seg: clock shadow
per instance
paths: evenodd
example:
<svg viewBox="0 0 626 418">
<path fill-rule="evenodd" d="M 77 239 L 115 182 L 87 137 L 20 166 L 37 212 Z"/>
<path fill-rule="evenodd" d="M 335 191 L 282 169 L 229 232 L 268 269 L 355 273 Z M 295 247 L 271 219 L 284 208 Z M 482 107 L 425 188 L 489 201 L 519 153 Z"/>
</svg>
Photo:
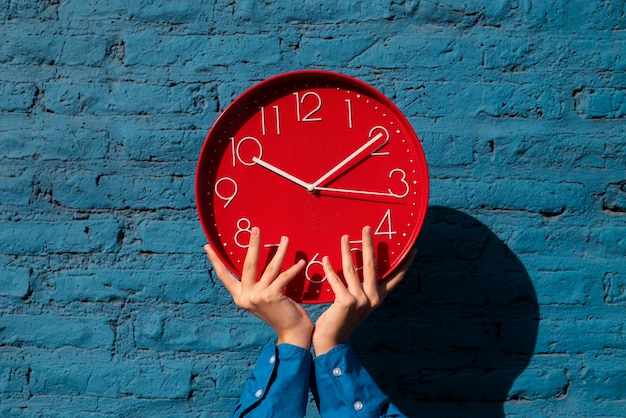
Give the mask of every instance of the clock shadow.
<svg viewBox="0 0 626 418">
<path fill-rule="evenodd" d="M 539 310 L 535 290 L 525 267 L 503 242 L 480 221 L 459 211 L 443 207 L 430 207 L 416 246 L 418 253 L 405 279 L 387 298 L 384 304 L 359 327 L 351 342 L 362 362 L 394 404 L 410 417 L 462 416 L 467 417 L 505 417 L 503 405 L 507 400 L 525 399 L 524 387 L 511 393 L 512 383 L 527 367 L 534 351 L 539 321 Z"/>
</svg>

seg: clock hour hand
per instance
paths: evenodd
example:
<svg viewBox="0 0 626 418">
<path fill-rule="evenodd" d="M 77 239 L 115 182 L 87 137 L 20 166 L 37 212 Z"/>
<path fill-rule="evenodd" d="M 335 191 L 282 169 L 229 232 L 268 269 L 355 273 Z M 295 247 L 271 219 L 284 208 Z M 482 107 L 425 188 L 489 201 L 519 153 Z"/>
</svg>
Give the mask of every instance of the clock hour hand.
<svg viewBox="0 0 626 418">
<path fill-rule="evenodd" d="M 307 183 L 300 179 L 269 163 L 257 157 L 253 157 L 252 160 L 253 162 L 286 179 L 291 181 L 296 184 L 306 189 L 310 192 L 312 192 L 316 189 L 311 184 Z"/>
<path fill-rule="evenodd" d="M 344 172 L 360 162 L 374 151 L 386 143 L 387 139 L 382 135 L 384 134 L 380 132 L 372 138 L 358 149 L 335 166 L 311 185 L 317 190 L 320 190 L 319 185 L 329 183 L 330 180 L 337 177 Z"/>
</svg>

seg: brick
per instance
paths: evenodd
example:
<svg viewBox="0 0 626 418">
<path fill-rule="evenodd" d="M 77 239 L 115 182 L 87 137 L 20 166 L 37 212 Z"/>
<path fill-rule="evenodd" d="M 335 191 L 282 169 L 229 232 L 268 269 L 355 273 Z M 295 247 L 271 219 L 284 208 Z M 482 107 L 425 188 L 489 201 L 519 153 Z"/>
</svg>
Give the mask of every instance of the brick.
<svg viewBox="0 0 626 418">
<path fill-rule="evenodd" d="M 600 88 L 586 88 L 576 94 L 575 99 L 577 113 L 581 118 L 588 119 L 596 119 L 600 118 L 611 119 L 618 119 L 626 117 L 626 89 Z"/>
<path fill-rule="evenodd" d="M 151 166 L 147 166 L 143 171 L 131 170 L 100 172 L 95 172 L 90 169 L 75 171 L 67 171 L 54 182 L 53 189 L 54 200 L 65 207 L 80 209 L 91 209 L 96 208 L 119 209 L 131 208 L 140 209 L 166 208 L 177 209 L 187 209 L 195 207 L 193 189 L 193 178 L 188 176 L 183 177 L 174 172 L 169 175 L 156 176 Z M 196 170 L 190 168 L 187 173 L 192 173 Z"/>
<path fill-rule="evenodd" d="M 589 285 L 589 280 L 586 274 L 582 271 L 543 271 L 533 274 L 533 279 L 537 286 L 538 293 L 537 297 L 540 304 L 563 305 L 581 305 L 587 303 L 589 299 L 588 289 Z"/>
<path fill-rule="evenodd" d="M 83 36 L 72 36 L 64 40 L 63 50 L 59 59 L 60 64 L 72 66 L 79 65 L 95 66 L 101 64 L 104 60 L 106 56 L 109 44 L 109 40 L 105 37 Z"/>
<path fill-rule="evenodd" d="M 608 210 L 612 212 L 626 212 L 626 181 L 618 183 L 612 183 L 607 186 L 606 189 L 603 200 L 603 208 Z"/>
<path fill-rule="evenodd" d="M 492 118 L 557 119 L 562 116 L 562 97 L 558 90 L 552 86 L 539 84 L 527 85 L 517 85 L 513 83 L 475 84 L 460 84 L 452 82 L 440 83 L 423 83 L 423 87 L 416 92 L 413 81 L 411 84 L 403 83 L 398 83 L 399 99 L 403 101 L 406 94 L 410 94 L 412 101 L 402 108 L 408 117 L 416 115 L 430 118 L 441 117 L 466 118 L 484 115 Z M 459 106 L 458 103 L 471 103 L 471 106 Z"/>
<path fill-rule="evenodd" d="M 25 296 L 29 293 L 30 285 L 30 278 L 31 274 L 29 269 L 10 269 L 4 268 L 0 270 L 0 295 L 21 298 Z"/>
<path fill-rule="evenodd" d="M 616 257 L 623 257 L 626 253 L 626 225 L 622 223 L 610 228 L 590 228 L 590 242 L 599 246 L 602 252 L 601 254 L 608 259 L 612 259 Z"/>
<path fill-rule="evenodd" d="M 415 5 L 415 3 L 408 3 L 414 6 L 416 15 L 428 22 L 456 24 L 463 26 L 470 26 L 474 24 L 478 21 L 485 18 L 491 23 L 500 22 L 510 11 L 505 1 L 500 0 L 487 3 L 471 2 L 456 2 L 453 0 L 447 0 L 440 2 L 428 0 Z"/>
<path fill-rule="evenodd" d="M 171 303 L 217 303 L 218 292 L 215 287 L 220 284 L 214 282 L 207 271 L 168 271 L 143 269 L 138 271 L 128 268 L 123 270 L 115 270 L 107 269 L 99 270 L 62 272 L 54 274 L 49 281 L 51 287 L 50 298 L 57 302 L 87 301 L 92 302 L 109 302 L 117 300 L 123 300 L 142 303 L 149 299 L 165 301 Z"/>
<path fill-rule="evenodd" d="M 390 37 L 381 42 L 377 42 L 365 51 L 359 54 L 354 61 L 355 64 L 373 66 L 384 68 L 397 68 L 401 69 L 412 68 L 442 68 L 458 62 L 463 55 L 461 42 L 442 36 L 433 30 L 430 36 L 418 37 L 405 35 Z M 360 47 L 357 51 L 364 49 Z"/>
<path fill-rule="evenodd" d="M 562 359 L 545 356 L 541 356 L 538 358 L 533 359 L 533 364 L 529 367 L 515 380 L 509 393 L 511 398 L 528 401 L 531 400 L 560 398 L 567 395 L 568 387 L 570 383 L 567 374 L 567 370 L 562 367 Z"/>
<path fill-rule="evenodd" d="M 140 361 L 112 362 L 100 355 L 76 354 L 69 358 L 53 354 L 48 358 L 36 359 L 31 366 L 31 390 L 34 395 L 73 395 L 94 396 L 106 398 L 119 398 L 130 395 L 138 398 L 153 399 L 165 398 L 172 399 L 180 399 L 188 397 L 191 379 L 191 366 L 184 364 L 170 364 L 166 362 L 158 364 L 148 363 L 144 364 Z M 107 367 L 101 367 L 104 362 Z"/>
<path fill-rule="evenodd" d="M 609 319 L 589 319 L 585 317 L 578 317 L 574 314 L 565 315 L 563 311 L 560 318 L 554 315 L 550 309 L 544 308 L 544 318 L 539 323 L 539 329 L 535 349 L 535 353 L 577 353 L 592 352 L 604 349 L 606 347 L 622 347 L 626 340 L 623 331 L 623 324 Z"/>
<path fill-rule="evenodd" d="M 342 2 L 323 3 L 317 0 L 305 0 L 297 4 L 288 2 L 275 1 L 266 3 L 262 3 L 246 0 L 236 6 L 228 3 L 224 5 L 218 4 L 215 8 L 215 16 L 217 20 L 226 18 L 233 19 L 237 22 L 244 21 L 262 25 L 269 20 L 275 20 L 287 22 L 308 22 L 317 23 L 340 22 L 354 19 L 354 12 L 358 10 L 359 16 L 364 20 L 371 20 L 391 17 L 388 1 L 375 1 L 364 4 L 353 0 Z"/>
<path fill-rule="evenodd" d="M 345 38 L 331 39 L 306 38 L 301 40 L 300 45 L 301 50 L 298 56 L 301 65 L 306 66 L 311 66 L 318 62 L 325 62 L 329 64 L 340 65 L 344 65 L 350 62 L 360 55 L 375 42 L 372 36 L 355 36 L 348 39 Z"/>
<path fill-rule="evenodd" d="M 122 16 L 126 15 L 128 8 L 128 2 L 120 0 L 114 0 L 103 4 L 96 0 L 88 0 L 84 1 L 74 0 L 70 0 L 59 5 L 59 19 L 63 21 L 77 21 L 82 22 L 101 19 L 118 19 Z"/>
<path fill-rule="evenodd" d="M 587 398 L 592 398 L 596 401 L 607 399 L 611 399 L 619 400 L 623 399 L 623 391 L 626 386 L 626 376 L 623 364 L 624 357 L 612 353 L 608 353 L 599 355 L 590 353 L 583 355 L 581 375 L 581 380 L 577 383 L 584 389 Z"/>
<path fill-rule="evenodd" d="M 236 327 L 230 319 L 211 318 L 204 320 L 190 320 L 174 318 L 168 318 L 162 315 L 145 313 L 138 316 L 135 322 L 135 338 L 138 347 L 160 351 L 174 350 L 181 351 L 191 351 L 203 353 L 214 353 L 234 348 L 243 349 L 261 346 L 272 338 L 273 334 L 271 328 L 265 326 L 256 319 L 236 319 Z"/>
<path fill-rule="evenodd" d="M 474 208 L 478 207 L 511 210 L 531 211 L 536 213 L 557 214 L 563 213 L 566 209 L 577 212 L 586 207 L 588 197 L 583 185 L 575 183 L 550 183 L 541 181 L 510 179 L 500 179 L 489 182 L 472 183 L 468 182 L 460 183 L 455 180 L 441 179 L 431 179 L 431 188 L 433 192 L 431 203 L 436 204 L 443 204 L 455 207 L 463 207 Z"/>
<path fill-rule="evenodd" d="M 117 241 L 120 230 L 120 224 L 114 220 L 97 221 L 45 222 L 26 221 L 18 222 L 3 222 L 0 226 L 0 251 L 5 254 L 34 254 L 70 252 L 74 253 L 99 252 L 109 252 L 117 250 L 119 246 Z"/>
<path fill-rule="evenodd" d="M 27 174 L 23 174 L 19 176 L 5 176 L 0 173 L 0 208 L 3 204 L 6 205 L 8 201 L 17 206 L 26 206 L 29 204 L 32 197 L 33 187 L 33 179 Z"/>
<path fill-rule="evenodd" d="M 142 34 L 125 37 L 125 65 L 143 65 L 160 66 L 176 64 L 206 67 L 212 65 L 228 65 L 244 60 L 263 65 L 275 63 L 280 59 L 279 44 L 274 37 L 264 35 L 250 36 L 156 36 L 152 34 Z"/>
<path fill-rule="evenodd" d="M 183 2 L 171 2 L 164 0 L 154 1 L 140 1 L 127 4 L 128 10 L 128 14 L 134 19 L 145 22 L 165 22 L 169 24 L 191 23 L 197 20 L 199 14 L 203 11 L 211 16 L 213 7 L 211 3 L 205 4 L 200 0 L 191 0 Z"/>
<path fill-rule="evenodd" d="M 427 160 L 428 167 L 458 167 L 468 165 L 473 162 L 474 158 L 473 148 L 471 145 L 472 139 L 462 134 L 458 135 L 452 135 L 442 132 L 431 132 L 426 131 L 422 132 L 416 132 L 421 141 Z"/>
<path fill-rule="evenodd" d="M 139 115 L 165 113 L 198 113 L 203 111 L 206 105 L 215 107 L 206 101 L 204 97 L 211 97 L 208 88 L 200 84 L 180 84 L 169 86 L 164 86 L 140 83 L 124 82 L 111 84 L 97 83 L 81 83 L 55 82 L 47 85 L 45 92 L 45 105 L 48 110 L 57 113 L 66 115 L 87 114 L 104 114 Z"/>
<path fill-rule="evenodd" d="M 28 157 L 40 158 L 44 160 L 66 160 L 95 159 L 104 158 L 108 151 L 110 139 L 108 132 L 75 126 L 62 126 L 55 128 L 48 127 L 39 129 L 35 132 L 27 129 L 17 129 L 5 132 L 0 137 L 0 147 L 4 150 L 5 158 L 20 159 Z"/>
<path fill-rule="evenodd" d="M 511 71 L 522 71 L 531 68 L 544 68 L 548 67 L 556 62 L 566 62 L 571 53 L 570 45 L 566 39 L 554 39 L 548 43 L 543 38 L 536 39 L 520 36 L 510 38 L 507 37 L 490 40 L 485 46 L 485 51 L 483 57 L 483 66 L 487 69 L 497 69 Z"/>
<path fill-rule="evenodd" d="M 44 348 L 57 348 L 65 346 L 71 346 L 89 349 L 99 348 L 108 349 L 112 346 L 114 337 L 113 331 L 107 322 L 101 319 L 73 318 L 54 316 L 5 315 L 0 320 L 0 343 L 19 347 L 31 345 Z"/>
<path fill-rule="evenodd" d="M 26 19 L 37 18 L 43 20 L 55 19 L 58 6 L 59 5 L 53 2 L 51 3 L 28 0 L 16 3 L 7 2 L 6 11 L 7 15 L 12 19 Z"/>
<path fill-rule="evenodd" d="M 30 109 L 34 104 L 37 92 L 36 84 L 30 83 L 15 83 L 0 82 L 0 112 L 24 112 Z"/>
<path fill-rule="evenodd" d="M 579 59 L 585 61 L 587 65 L 593 66 L 599 71 L 624 71 L 626 68 L 626 57 L 621 53 L 626 47 L 626 43 L 618 36 L 610 36 L 609 38 L 592 40 L 588 39 L 574 39 L 570 42 L 572 51 Z"/>
<path fill-rule="evenodd" d="M 62 51 L 63 44 L 56 41 L 55 37 L 49 36 L 40 36 L 32 34 L 22 33 L 13 25 L 3 25 L 0 31 L 0 36 L 3 40 L 0 44 L 0 63 L 23 64 L 34 65 L 53 64 Z M 12 35 L 20 32 L 20 36 Z"/>
<path fill-rule="evenodd" d="M 149 220 L 151 221 L 143 221 L 138 224 L 135 231 L 135 235 L 140 242 L 139 247 L 141 251 L 160 253 L 174 253 L 179 252 L 198 253 L 202 254 L 204 250 L 200 247 L 207 242 L 202 232 L 201 225 L 196 221 L 174 222 Z"/>
<path fill-rule="evenodd" d="M 174 161 L 189 160 L 195 162 L 197 161 L 204 139 L 208 131 L 166 130 L 149 130 L 143 129 L 139 130 L 130 128 L 124 130 L 124 148 L 128 153 L 131 159 L 141 161 Z"/>
<path fill-rule="evenodd" d="M 604 301 L 608 304 L 626 304 L 626 275 L 618 272 L 605 273 L 603 280 Z"/>
</svg>

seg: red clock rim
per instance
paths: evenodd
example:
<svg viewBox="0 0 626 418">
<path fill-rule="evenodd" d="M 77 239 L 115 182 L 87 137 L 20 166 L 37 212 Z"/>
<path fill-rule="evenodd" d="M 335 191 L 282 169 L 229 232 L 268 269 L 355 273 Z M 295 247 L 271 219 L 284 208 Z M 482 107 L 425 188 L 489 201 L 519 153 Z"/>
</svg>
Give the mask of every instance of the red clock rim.
<svg viewBox="0 0 626 418">
<path fill-rule="evenodd" d="M 323 70 L 297 70 L 276 75 L 254 84 L 239 95 L 224 109 L 216 119 L 206 136 L 201 149 L 196 167 L 194 190 L 196 205 L 196 210 L 204 233 L 207 238 L 211 235 L 208 227 L 209 223 L 202 215 L 200 199 L 198 198 L 200 186 L 199 173 L 203 158 L 211 143 L 211 137 L 220 125 L 221 120 L 228 117 L 231 111 L 259 90 L 268 88 L 277 83 L 285 83 L 286 81 L 310 78 L 325 79 L 351 84 L 366 91 L 374 98 L 393 110 L 412 133 L 420 150 L 426 177 L 425 193 L 423 206 L 419 208 L 422 217 L 417 221 L 408 245 L 403 249 L 398 262 L 380 280 L 385 279 L 397 268 L 401 260 L 405 258 L 414 246 L 425 221 L 430 191 L 428 169 L 426 160 L 421 143 L 411 124 L 403 113 L 393 102 L 377 89 L 359 79 L 340 73 Z M 223 257 L 219 250 L 215 252 L 222 262 L 233 272 L 233 267 L 228 259 Z M 306 300 L 302 303 L 318 303 Z"/>
</svg>

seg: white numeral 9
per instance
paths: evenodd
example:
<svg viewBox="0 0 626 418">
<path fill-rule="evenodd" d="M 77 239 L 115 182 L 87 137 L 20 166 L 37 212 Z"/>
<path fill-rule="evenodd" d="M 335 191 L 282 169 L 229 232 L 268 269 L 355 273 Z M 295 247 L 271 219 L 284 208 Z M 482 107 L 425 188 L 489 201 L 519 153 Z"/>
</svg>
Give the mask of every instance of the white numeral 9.
<svg viewBox="0 0 626 418">
<path fill-rule="evenodd" d="M 231 178 L 227 177 L 223 177 L 216 182 L 214 187 L 216 195 L 221 199 L 225 201 L 224 208 L 226 208 L 232 201 L 238 193 L 238 186 L 236 182 Z M 219 190 L 220 186 L 223 182 L 227 182 L 232 184 L 232 193 L 228 194 L 222 194 Z M 224 186 L 222 186 L 222 191 L 224 191 Z M 227 190 L 228 192 L 228 187 Z"/>
</svg>

